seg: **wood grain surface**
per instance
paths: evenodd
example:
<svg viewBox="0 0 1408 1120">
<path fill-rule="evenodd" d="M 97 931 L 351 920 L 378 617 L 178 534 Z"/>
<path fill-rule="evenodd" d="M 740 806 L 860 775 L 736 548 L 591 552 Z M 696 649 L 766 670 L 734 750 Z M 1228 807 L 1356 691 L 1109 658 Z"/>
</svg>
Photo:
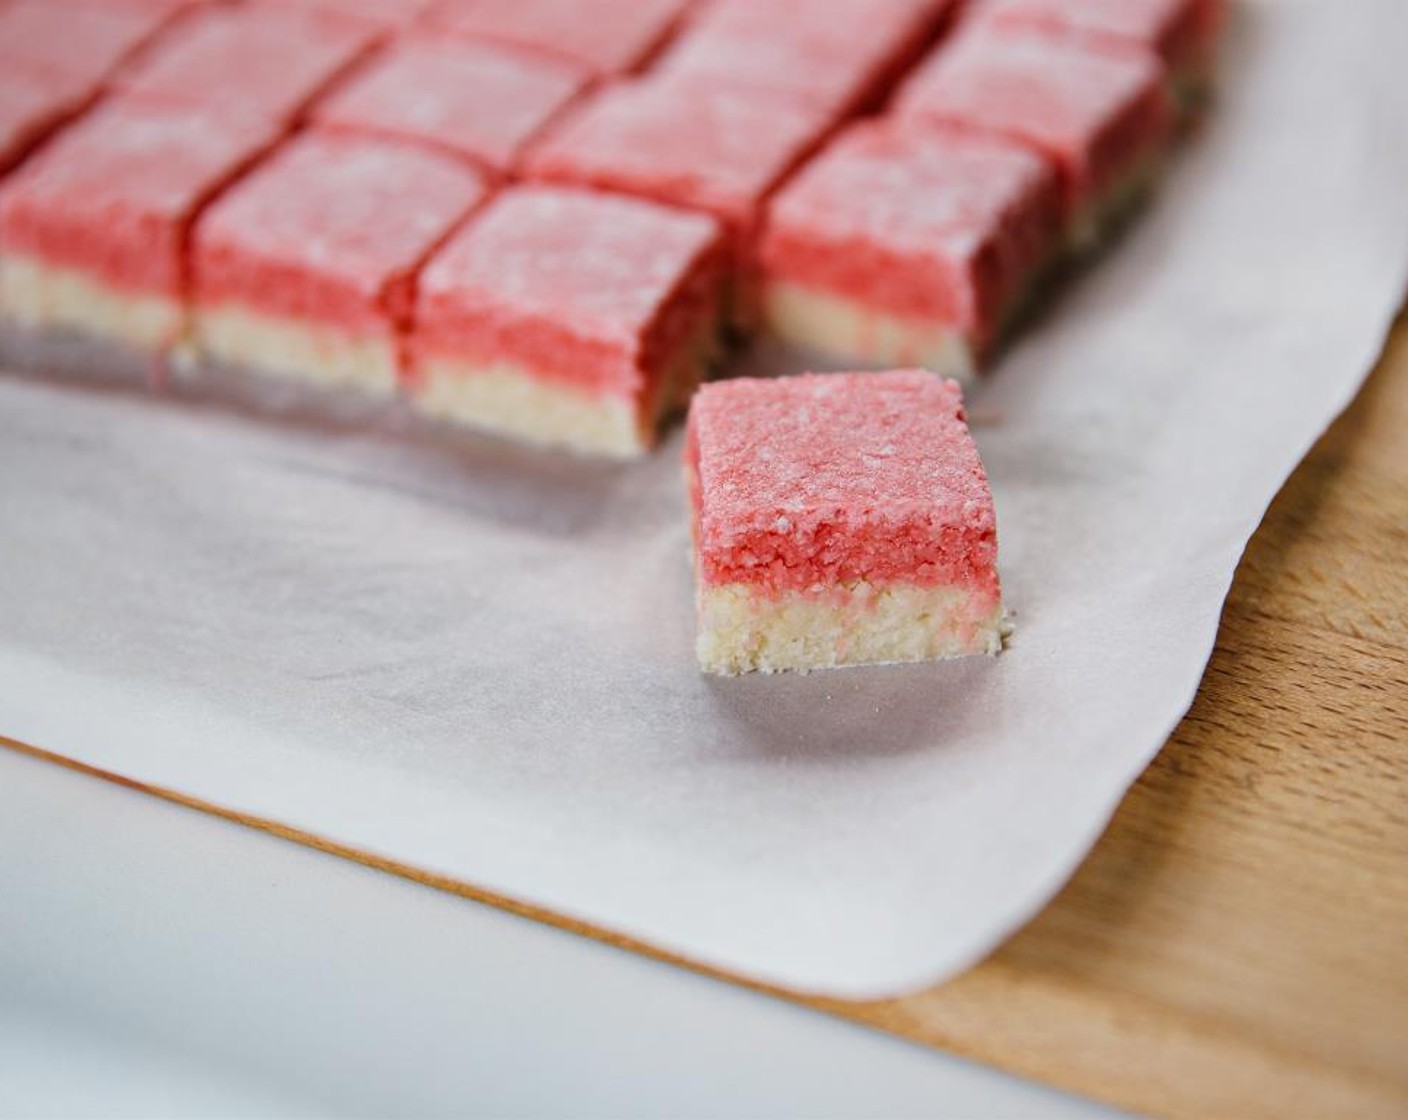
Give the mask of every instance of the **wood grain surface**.
<svg viewBox="0 0 1408 1120">
<path fill-rule="evenodd" d="M 1102 840 L 1058 899 L 984 964 L 954 982 L 910 998 L 861 1006 L 823 1005 L 832 1012 L 1160 1117 L 1408 1117 L 1408 324 L 1400 322 L 1378 371 L 1281 492 L 1244 557 L 1225 611 L 1217 646 L 1193 709 L 1125 801 Z"/>
<path fill-rule="evenodd" d="M 1127 798 L 1102 840 L 1057 900 L 986 961 L 955 981 L 908 998 L 864 1004 L 799 999 L 808 1006 L 1148 1114 L 1173 1117 L 1408 1117 L 1408 324 L 1400 322 L 1380 366 L 1360 396 L 1289 481 L 1246 552 L 1225 611 L 1217 647 L 1192 711 Z M 148 788 L 2 738 L 5 745 L 434 886 L 665 959 L 674 958 L 466 886 L 159 789 Z"/>
</svg>

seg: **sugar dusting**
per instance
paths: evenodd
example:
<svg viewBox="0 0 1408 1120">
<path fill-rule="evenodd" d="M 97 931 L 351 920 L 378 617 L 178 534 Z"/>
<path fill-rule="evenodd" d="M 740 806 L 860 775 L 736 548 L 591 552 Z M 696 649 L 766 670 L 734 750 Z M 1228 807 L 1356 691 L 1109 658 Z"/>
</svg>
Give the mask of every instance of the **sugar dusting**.
<svg viewBox="0 0 1408 1120">
<path fill-rule="evenodd" d="M 640 195 L 669 203 L 707 210 L 740 227 L 751 221 L 762 198 L 813 148 L 832 123 L 831 112 L 791 97 L 767 100 L 761 106 L 756 93 L 724 86 L 706 88 L 693 82 L 655 78 L 621 85 L 604 93 L 553 130 L 527 159 L 527 173 L 534 178 L 591 185 Z"/>
<path fill-rule="evenodd" d="M 284 307 L 292 299 L 303 304 L 297 311 L 317 313 L 319 281 L 330 281 L 373 298 L 395 279 L 409 275 L 422 259 L 487 192 L 483 179 L 466 164 L 413 145 L 369 138 L 311 132 L 299 137 L 230 191 L 204 218 L 197 229 L 195 255 L 200 298 L 236 293 L 255 298 L 256 305 Z"/>
<path fill-rule="evenodd" d="M 1061 219 L 1057 178 L 1044 160 L 1012 141 L 893 122 L 867 122 L 852 129 L 801 172 L 774 201 L 761 254 L 766 271 L 903 314 L 939 317 L 990 337 L 1009 303 L 1056 247 Z M 987 249 L 990 259 L 981 267 L 977 258 Z"/>
<path fill-rule="evenodd" d="M 495 309 L 515 319 L 534 318 L 559 322 L 563 328 L 612 345 L 635 349 L 642 332 L 694 263 L 718 241 L 718 229 L 713 220 L 631 199 L 551 188 L 525 187 L 502 194 L 473 224 L 459 233 L 421 276 L 425 299 L 446 309 L 457 305 L 483 315 Z"/>
<path fill-rule="evenodd" d="M 1113 165 L 1124 163 L 1165 139 L 1172 124 L 1172 109 L 1158 56 L 1132 46 L 1123 50 L 1096 50 L 1072 41 L 1035 34 L 1005 33 L 984 24 L 965 34 L 916 73 L 902 91 L 897 106 L 899 114 L 1015 136 L 1046 151 L 1061 164 L 1073 208 L 1088 199 L 1098 180 L 1110 177 Z"/>
<path fill-rule="evenodd" d="M 587 85 L 587 72 L 558 61 L 509 52 L 468 41 L 408 37 L 400 41 L 316 109 L 319 123 L 380 131 L 443 146 L 500 169 L 506 169 L 523 145 Z"/>
<path fill-rule="evenodd" d="M 959 386 L 924 371 L 807 375 L 779 380 L 740 380 L 704 386 L 691 411 L 690 445 L 697 479 L 699 566 L 702 580 L 711 585 L 738 581 L 778 588 L 826 587 L 861 579 L 882 583 L 900 578 L 923 585 L 972 581 L 995 584 L 995 515 L 985 472 L 967 428 Z"/>
</svg>

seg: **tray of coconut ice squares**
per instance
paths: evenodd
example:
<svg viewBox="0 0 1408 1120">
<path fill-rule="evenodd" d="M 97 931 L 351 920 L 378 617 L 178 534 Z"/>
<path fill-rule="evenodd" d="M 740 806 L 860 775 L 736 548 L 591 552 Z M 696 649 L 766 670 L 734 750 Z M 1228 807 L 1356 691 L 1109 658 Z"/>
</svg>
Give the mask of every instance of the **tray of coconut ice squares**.
<svg viewBox="0 0 1408 1120">
<path fill-rule="evenodd" d="M 996 516 L 959 387 L 988 376 L 1036 312 L 1057 314 L 1074 265 L 1089 266 L 1138 210 L 1207 107 L 1223 10 L 1218 0 L 762 0 L 466 0 L 201 3 L 197 0 L 10 0 L 0 11 L 0 343 L 5 369 L 67 381 L 116 383 L 209 408 L 377 427 L 414 440 L 514 441 L 548 457 L 645 461 L 686 415 L 686 496 L 677 516 L 693 525 L 700 667 L 723 674 L 916 661 L 1001 650 L 1008 626 L 998 582 Z M 737 376 L 753 351 L 794 355 L 769 377 Z"/>
</svg>

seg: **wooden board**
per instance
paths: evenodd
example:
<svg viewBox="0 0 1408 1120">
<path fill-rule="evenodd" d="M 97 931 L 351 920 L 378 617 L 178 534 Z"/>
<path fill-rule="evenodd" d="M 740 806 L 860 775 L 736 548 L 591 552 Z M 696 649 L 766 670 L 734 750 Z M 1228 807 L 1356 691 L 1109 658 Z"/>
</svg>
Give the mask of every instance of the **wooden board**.
<svg viewBox="0 0 1408 1120">
<path fill-rule="evenodd" d="M 1140 1111 L 1165 1116 L 1308 1117 L 1408 1117 L 1408 323 L 1401 322 L 1379 368 L 1361 395 L 1290 480 L 1247 550 L 1226 609 L 1216 649 L 1194 707 L 1124 803 L 1109 830 L 1067 888 L 1038 918 L 976 970 L 943 987 L 910 998 L 858 1007 L 826 1006 L 833 1012 Z"/>
<path fill-rule="evenodd" d="M 1400 324 L 1383 362 L 1354 407 L 1329 432 L 1279 496 L 1239 569 L 1213 659 L 1193 709 L 1125 802 L 1107 833 L 1067 888 L 1039 917 L 979 967 L 947 985 L 907 998 L 862 1005 L 802 999 L 811 1007 L 1146 1113 L 1174 1117 L 1408 1117 L 1408 324 Z M 255 827 L 537 919 L 564 924 L 548 914 L 257 819 L 234 817 Z M 228 817 L 220 809 L 162 790 L 146 791 Z M 643 953 L 651 949 L 570 924 L 573 929 Z M 74 765 L 30 746 L 2 740 L 18 750 Z"/>
</svg>

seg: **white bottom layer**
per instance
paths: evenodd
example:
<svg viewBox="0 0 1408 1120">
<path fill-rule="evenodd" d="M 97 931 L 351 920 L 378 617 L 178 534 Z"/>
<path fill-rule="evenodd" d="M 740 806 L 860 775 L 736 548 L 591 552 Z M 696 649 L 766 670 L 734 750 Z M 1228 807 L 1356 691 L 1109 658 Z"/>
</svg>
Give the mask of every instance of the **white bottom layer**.
<svg viewBox="0 0 1408 1120">
<path fill-rule="evenodd" d="M 412 401 L 416 410 L 432 418 L 513 437 L 540 446 L 559 447 L 616 458 L 634 458 L 648 449 L 634 403 L 626 398 L 595 396 L 543 379 L 515 365 L 472 366 L 454 360 L 427 360 L 420 364 Z"/>
<path fill-rule="evenodd" d="M 609 458 L 626 459 L 639 457 L 653 448 L 661 420 L 687 402 L 717 353 L 717 324 L 711 321 L 690 344 L 683 346 L 664 375 L 656 403 L 647 407 L 636 399 L 585 392 L 512 363 L 481 365 L 444 357 L 422 358 L 417 365 L 411 396 L 413 408 L 428 417 L 511 437 L 531 444 Z"/>
<path fill-rule="evenodd" d="M 193 319 L 193 339 L 199 362 L 327 389 L 352 390 L 364 395 L 391 398 L 397 389 L 399 362 L 397 342 L 389 330 L 383 336 L 360 335 L 310 322 L 266 314 L 231 304 L 198 308 Z"/>
<path fill-rule="evenodd" d="M 34 335 L 77 333 L 97 340 L 110 339 L 129 350 L 159 354 L 180 341 L 185 331 L 185 314 L 181 301 L 161 295 L 134 294 L 121 291 L 81 270 L 49 265 L 25 256 L 9 255 L 0 258 L 0 316 L 21 330 Z"/>
<path fill-rule="evenodd" d="M 700 590 L 698 597 L 699 629 L 696 650 L 701 668 L 710 673 L 733 675 L 754 671 L 810 670 L 855 665 L 918 662 L 976 654 L 996 654 L 1001 648 L 1006 621 L 1000 603 L 989 611 L 977 605 L 967 588 L 896 585 L 878 588 L 863 582 L 822 598 L 794 591 L 775 596 L 757 594 L 753 588 L 739 583 Z"/>
<path fill-rule="evenodd" d="M 949 325 L 930 320 L 893 315 L 852 300 L 785 280 L 769 280 L 764 286 L 762 302 L 765 325 L 772 334 L 790 344 L 854 362 L 881 367 L 917 366 L 966 382 L 974 377 L 977 363 L 967 335 Z"/>
</svg>

